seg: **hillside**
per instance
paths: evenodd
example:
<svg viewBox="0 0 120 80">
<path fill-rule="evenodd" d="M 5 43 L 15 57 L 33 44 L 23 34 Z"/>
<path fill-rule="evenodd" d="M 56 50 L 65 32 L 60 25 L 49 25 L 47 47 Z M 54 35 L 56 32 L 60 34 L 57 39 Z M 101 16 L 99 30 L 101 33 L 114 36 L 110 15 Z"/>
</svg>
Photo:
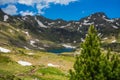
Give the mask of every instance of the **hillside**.
<svg viewBox="0 0 120 80">
<path fill-rule="evenodd" d="M 70 43 L 70 45 L 74 45 L 78 47 L 78 45 L 77 44 L 84 40 L 85 36 L 87 33 L 88 27 L 92 24 L 94 24 L 99 33 L 98 35 L 100 35 L 104 43 L 112 43 L 119 42 L 120 24 L 120 18 L 111 19 L 107 17 L 104 13 L 101 12 L 93 14 L 87 17 L 83 18 L 78 21 L 65 21 L 61 19 L 53 20 L 45 18 L 46 17 L 35 15 L 37 16 L 12 16 L 8 15 L 1 10 L 0 11 L 0 45 L 4 45 L 5 44 L 11 46 L 11 45 L 13 46 L 30 49 L 35 49 L 44 50 L 54 48 L 58 48 L 63 47 L 62 44 L 65 44 Z"/>
</svg>

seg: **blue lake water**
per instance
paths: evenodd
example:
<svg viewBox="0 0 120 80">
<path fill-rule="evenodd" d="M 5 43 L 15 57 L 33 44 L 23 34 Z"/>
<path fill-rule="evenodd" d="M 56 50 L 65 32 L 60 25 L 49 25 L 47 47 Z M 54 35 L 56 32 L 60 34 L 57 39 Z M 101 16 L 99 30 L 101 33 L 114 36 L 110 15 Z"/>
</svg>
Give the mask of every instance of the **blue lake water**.
<svg viewBox="0 0 120 80">
<path fill-rule="evenodd" d="M 56 53 L 57 54 L 65 52 L 72 52 L 76 50 L 72 48 L 62 48 L 60 49 L 52 49 L 47 51 L 49 52 Z"/>
</svg>

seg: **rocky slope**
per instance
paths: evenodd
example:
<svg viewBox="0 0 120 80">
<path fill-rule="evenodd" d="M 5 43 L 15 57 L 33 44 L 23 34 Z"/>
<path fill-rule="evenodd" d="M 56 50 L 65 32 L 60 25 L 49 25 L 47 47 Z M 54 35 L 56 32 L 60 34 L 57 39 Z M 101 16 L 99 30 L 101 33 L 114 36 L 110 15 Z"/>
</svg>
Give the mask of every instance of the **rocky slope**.
<svg viewBox="0 0 120 80">
<path fill-rule="evenodd" d="M 15 16 L 11 16 L 5 13 L 0 9 L 0 46 L 6 46 L 4 45 L 10 46 L 14 46 L 29 49 L 38 49 L 43 50 L 53 48 L 57 48 L 62 47 L 62 44 L 70 43 L 71 45 L 75 45 L 79 43 L 84 40 L 84 38 L 87 33 L 88 27 L 93 23 L 98 31 L 98 32 L 102 39 L 102 42 L 105 43 L 112 43 L 119 42 L 120 30 L 120 18 L 111 19 L 107 17 L 104 13 L 101 12 L 93 14 L 87 17 L 81 19 L 77 21 L 66 21 L 61 19 L 53 20 L 45 18 L 46 17 L 35 15 L 37 16 L 21 16 L 19 15 Z"/>
</svg>

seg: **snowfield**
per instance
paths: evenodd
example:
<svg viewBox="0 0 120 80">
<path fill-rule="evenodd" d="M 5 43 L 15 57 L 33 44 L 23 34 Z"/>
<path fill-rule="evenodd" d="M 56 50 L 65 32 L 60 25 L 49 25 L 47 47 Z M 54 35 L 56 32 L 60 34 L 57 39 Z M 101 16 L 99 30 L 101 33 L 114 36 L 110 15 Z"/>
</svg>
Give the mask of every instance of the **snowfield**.
<svg viewBox="0 0 120 80">
<path fill-rule="evenodd" d="M 113 40 L 112 43 L 115 43 L 116 41 L 117 40 Z"/>
<path fill-rule="evenodd" d="M 62 44 L 63 47 L 68 48 L 75 48 L 77 47 L 65 44 Z"/>
<path fill-rule="evenodd" d="M 29 37 L 30 37 L 29 32 L 26 31 L 25 34 Z"/>
<path fill-rule="evenodd" d="M 40 27 L 47 28 L 47 26 L 46 26 L 40 21 L 35 17 L 35 19 Z"/>
<path fill-rule="evenodd" d="M 31 40 L 30 43 L 30 45 L 33 45 L 31 46 L 36 47 L 34 44 L 35 43 L 37 43 L 33 40 Z"/>
<path fill-rule="evenodd" d="M 34 53 L 26 53 L 29 55 L 34 55 Z"/>
<path fill-rule="evenodd" d="M 116 29 L 118 29 L 118 27 L 114 25 L 112 27 Z"/>
<path fill-rule="evenodd" d="M 55 65 L 51 63 L 48 63 L 48 66 L 51 67 L 61 67 L 59 65 Z"/>
<path fill-rule="evenodd" d="M 28 47 L 24 46 L 25 49 L 30 50 Z"/>
<path fill-rule="evenodd" d="M 4 21 L 7 21 L 8 17 L 9 19 L 8 15 L 4 15 Z"/>
<path fill-rule="evenodd" d="M 104 40 L 105 40 L 109 38 L 105 37 Z"/>
<path fill-rule="evenodd" d="M 18 60 L 18 64 L 19 64 L 23 66 L 29 66 L 33 65 L 29 62 L 24 61 L 20 60 L 19 62 Z"/>
<path fill-rule="evenodd" d="M 0 52 L 2 52 L 6 53 L 11 52 L 11 50 L 4 48 L 0 47 Z"/>
</svg>

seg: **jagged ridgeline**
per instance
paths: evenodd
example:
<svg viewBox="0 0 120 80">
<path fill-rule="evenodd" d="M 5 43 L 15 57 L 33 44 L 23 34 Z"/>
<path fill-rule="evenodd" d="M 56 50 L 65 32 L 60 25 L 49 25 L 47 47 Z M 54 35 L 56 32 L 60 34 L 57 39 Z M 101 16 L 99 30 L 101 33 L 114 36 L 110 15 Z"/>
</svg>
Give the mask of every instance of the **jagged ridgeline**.
<svg viewBox="0 0 120 80">
<path fill-rule="evenodd" d="M 45 17 L 36 15 L 37 16 L 21 16 L 19 15 L 11 16 L 5 13 L 0 9 L 0 45 L 10 45 L 23 48 L 36 49 L 44 50 L 52 48 L 58 48 L 63 47 L 62 44 L 63 43 L 70 43 L 71 45 L 78 46 L 81 41 L 84 40 L 85 36 L 87 33 L 88 27 L 92 24 L 94 24 L 95 28 L 97 29 L 99 34 L 98 34 L 102 39 L 103 47 L 107 47 L 109 46 L 113 48 L 114 50 L 119 51 L 120 33 L 120 18 L 116 18 L 112 19 L 108 18 L 105 14 L 101 12 L 97 13 L 91 15 L 81 19 L 77 21 L 67 21 L 60 19 L 54 20 L 46 18 Z"/>
</svg>

